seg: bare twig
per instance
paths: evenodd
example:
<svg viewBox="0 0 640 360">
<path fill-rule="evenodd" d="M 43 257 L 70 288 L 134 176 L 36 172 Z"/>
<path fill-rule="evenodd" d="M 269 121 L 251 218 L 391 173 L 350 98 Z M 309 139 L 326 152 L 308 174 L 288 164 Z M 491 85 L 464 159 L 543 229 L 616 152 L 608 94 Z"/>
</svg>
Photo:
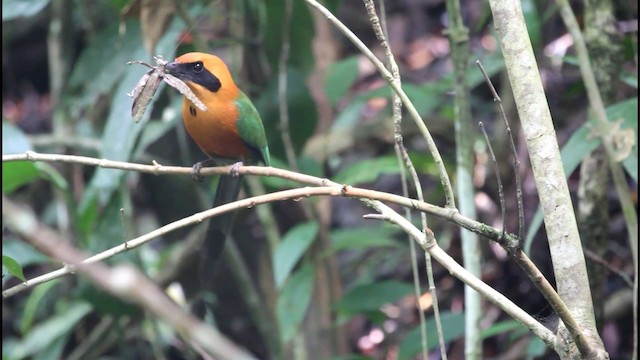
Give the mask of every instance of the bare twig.
<svg viewBox="0 0 640 360">
<path fill-rule="evenodd" d="M 515 144 L 510 126 L 500 98 L 490 78 L 479 59 L 476 63 L 482 73 L 495 101 L 498 103 L 498 108 L 505 125 L 506 130 L 510 145 L 510 149 L 513 157 L 513 167 L 516 190 L 516 196 L 518 211 L 518 229 L 516 233 L 519 239 L 522 240 L 524 225 L 524 212 L 522 187 L 519 168 L 520 164 Z M 504 213 L 504 203 L 502 203 L 503 209 L 503 225 L 505 220 Z M 488 144 L 490 142 L 485 134 L 485 138 Z M 502 198 L 501 201 L 505 201 Z M 501 184 L 499 187 L 502 188 Z"/>
<path fill-rule="evenodd" d="M 588 258 L 597 263 L 618 276 L 631 288 L 635 287 L 634 286 L 633 282 L 625 272 L 621 270 L 616 267 L 612 266 L 612 264 L 603 258 L 593 251 L 585 248 L 585 254 Z"/>
<path fill-rule="evenodd" d="M 165 175 L 170 174 L 188 176 L 192 176 L 192 167 L 165 166 L 155 162 L 151 165 L 140 164 L 72 155 L 50 154 L 44 154 L 31 151 L 22 154 L 2 155 L 2 162 L 15 161 L 38 161 L 68 163 L 72 163 L 105 168 L 133 171 L 158 175 Z M 500 241 L 502 231 L 464 216 L 454 209 L 441 207 L 427 203 L 393 194 L 372 190 L 349 187 L 349 189 L 355 190 L 366 197 L 371 199 L 395 203 L 401 205 L 439 217 L 470 230 L 493 241 Z M 238 174 L 243 175 L 270 176 L 278 177 L 300 183 L 316 186 L 343 186 L 325 178 L 321 178 L 277 168 L 258 166 L 242 166 L 237 169 Z M 224 166 L 220 167 L 211 167 L 203 168 L 200 173 L 203 176 L 226 174 L 230 172 L 232 166 Z M 517 247 L 517 239 L 511 234 L 507 234 L 502 244 L 507 248 Z"/>
<path fill-rule="evenodd" d="M 502 227 L 502 233 L 505 234 L 506 230 L 505 200 L 504 192 L 499 169 L 493 148 L 490 141 L 483 123 L 481 120 L 478 124 L 484 137 L 490 154 L 491 160 L 496 178 L 498 189 L 499 202 L 501 211 Z"/>
<path fill-rule="evenodd" d="M 284 20 L 282 36 L 281 48 L 278 67 L 278 87 L 279 109 L 279 115 L 280 119 L 279 128 L 289 166 L 293 171 L 298 171 L 298 168 L 294 149 L 290 134 L 288 105 L 287 96 L 287 66 L 290 50 L 290 25 L 293 7 L 292 0 L 285 0 L 284 9 Z"/>
<path fill-rule="evenodd" d="M 581 328 L 574 327 L 563 320 L 566 330 L 561 324 L 559 331 L 559 338 L 572 338 L 575 342 L 558 341 L 556 351 L 560 353 L 570 352 L 585 358 L 603 359 L 608 358 L 597 330 L 592 310 L 593 306 L 579 232 L 561 159 L 559 147 L 536 59 L 527 30 L 520 2 L 489 0 L 497 35 L 500 41 L 507 71 L 520 117 L 543 213 L 558 292 L 571 310 L 570 320 L 578 319 Z M 561 318 L 567 315 L 561 310 L 558 314 Z M 515 254 L 520 255 L 519 249 Z"/>
<path fill-rule="evenodd" d="M 130 265 L 121 265 L 111 268 L 104 264 L 95 262 L 90 264 L 82 260 L 86 257 L 62 238 L 53 230 L 41 223 L 30 210 L 16 204 L 3 195 L 2 207 L 3 213 L 3 219 L 11 229 L 44 253 L 64 262 L 86 276 L 94 283 L 105 290 L 124 300 L 136 303 L 169 323 L 178 331 L 206 350 L 208 354 L 221 359 L 254 359 L 252 355 L 239 348 L 215 329 L 201 322 L 181 308 L 167 297 L 164 292 L 144 276 L 135 268 Z"/>
<path fill-rule="evenodd" d="M 439 207 L 421 201 L 383 192 L 342 185 L 329 180 L 269 167 L 243 166 L 236 170 L 239 174 L 246 175 L 276 176 L 316 186 L 282 191 L 241 200 L 227 204 L 195 214 L 159 228 L 140 237 L 127 241 L 126 245 L 120 245 L 84 260 L 83 264 L 94 263 L 131 249 L 135 248 L 171 231 L 201 222 L 211 217 L 240 208 L 251 207 L 262 203 L 313 196 L 343 196 L 357 199 L 374 208 L 387 208 L 382 202 L 392 203 L 422 211 L 440 217 L 495 241 L 499 241 L 517 262 L 550 302 L 570 329 L 575 322 L 551 285 L 542 274 L 518 247 L 516 238 L 509 234 L 502 239 L 502 231 L 465 217 L 453 209 Z M 29 153 L 14 155 L 3 155 L 3 162 L 24 160 L 65 162 L 139 171 L 147 173 L 162 174 L 170 173 L 191 176 L 191 168 L 183 167 L 164 167 L 156 163 L 152 166 L 96 159 L 78 156 Z M 68 265 L 60 269 L 30 280 L 3 291 L 3 298 L 12 296 L 30 287 L 75 272 L 76 266 Z M 202 169 L 201 175 L 229 173 L 231 166 Z M 432 255 L 435 244 L 424 242 L 424 236 L 420 235 L 418 243 Z M 469 278 L 465 276 L 459 278 L 475 289 L 486 289 L 487 285 L 474 277 L 481 285 L 468 283 Z M 528 320 L 517 318 L 547 342 L 546 335 L 540 335 L 540 329 L 532 329 Z M 454 270 L 458 264 L 454 262 L 450 263 L 441 264 L 455 275 Z M 493 294 L 487 295 L 483 290 L 483 294 L 492 300 L 503 299 L 501 294 L 497 299 Z M 418 230 L 412 225 L 407 231 L 411 234 Z M 504 309 L 511 314 L 520 314 L 516 311 Z"/>
<path fill-rule="evenodd" d="M 565 25 L 572 36 L 581 74 L 590 104 L 595 113 L 595 123 L 598 133 L 602 140 L 605 150 L 614 185 L 621 205 L 629 240 L 629 245 L 634 263 L 635 286 L 634 291 L 634 319 L 638 319 L 638 288 L 637 284 L 639 272 L 638 253 L 638 218 L 636 208 L 633 202 L 623 169 L 619 161 L 621 156 L 616 150 L 616 143 L 620 130 L 610 122 L 605 111 L 605 108 L 589 57 L 588 50 L 577 20 L 568 1 L 564 0 L 557 0 L 559 11 Z M 634 329 L 633 358 L 637 358 L 638 350 L 638 322 L 634 321 Z"/>
<path fill-rule="evenodd" d="M 32 213 L 20 209 L 3 195 L 3 217 L 7 219 L 11 229 L 30 240 L 34 244 L 51 239 L 58 239 L 52 245 L 46 246 L 56 248 L 46 252 L 70 264 L 66 268 L 78 270 L 90 277 L 92 281 L 117 295 L 138 303 L 163 318 L 207 350 L 224 358 L 231 353 L 234 359 L 248 358 L 234 345 L 228 343 L 216 330 L 203 325 L 189 315 L 185 313 L 165 296 L 162 291 L 131 267 L 121 266 L 112 270 L 100 263 L 97 255 L 82 261 L 84 257 L 78 253 L 69 258 L 68 249 L 59 245 L 66 242 L 50 229 L 41 227 Z M 363 199 L 365 204 L 375 209 L 392 222 L 396 224 L 409 234 L 453 275 L 478 291 L 524 325 L 551 347 L 555 338 L 554 334 L 543 325 L 500 293 L 472 275 L 437 246 L 429 229 L 426 236 L 410 222 L 379 201 Z M 327 186 L 321 187 L 287 190 L 272 194 L 238 201 L 199 213 L 160 228 L 144 236 L 128 241 L 131 249 L 150 240 L 152 235 L 157 236 L 171 228 L 175 229 L 187 225 L 187 220 L 194 223 L 223 212 L 232 210 L 237 206 L 254 206 L 263 202 L 307 196 L 328 195 L 360 198 L 363 189 L 357 189 L 346 186 Z M 123 244 L 118 247 L 122 252 Z"/>
<path fill-rule="evenodd" d="M 396 93 L 392 93 L 392 104 L 394 128 L 394 144 L 403 180 L 403 195 L 408 198 L 408 189 L 404 166 L 409 170 L 419 200 L 424 201 L 421 183 L 411 160 L 404 145 L 401 129 L 402 113 L 402 102 Z M 401 88 L 401 80 L 398 66 L 388 43 L 386 33 L 386 21 L 384 9 L 384 1 L 380 1 L 382 22 L 379 20 L 372 0 L 364 0 L 365 7 L 369 15 L 369 20 L 378 39 L 385 52 L 394 82 Z M 421 293 L 415 245 L 414 241 L 409 238 L 414 287 L 420 323 L 420 329 L 423 358 L 428 359 L 428 341 L 426 333 L 424 311 L 418 306 Z M 434 301 L 434 312 L 440 343 L 440 348 L 443 359 L 446 359 L 446 351 L 442 329 L 435 285 L 431 264 L 430 256 L 425 252 L 428 282 Z M 421 213 L 422 228 L 427 229 L 427 219 L 425 214 Z M 411 209 L 405 208 L 405 218 L 411 219 Z"/>
<path fill-rule="evenodd" d="M 362 41 L 327 9 L 315 0 L 306 0 L 307 3 L 316 9 L 321 13 L 361 51 L 372 63 L 402 101 L 412 119 L 413 119 L 426 141 L 430 152 L 438 169 L 439 176 L 444 190 L 447 208 L 455 209 L 455 200 L 451 183 L 438 149 L 429 131 L 414 105 L 401 87 L 397 83 L 393 81 L 393 75 L 388 71 L 384 65 Z"/>
</svg>

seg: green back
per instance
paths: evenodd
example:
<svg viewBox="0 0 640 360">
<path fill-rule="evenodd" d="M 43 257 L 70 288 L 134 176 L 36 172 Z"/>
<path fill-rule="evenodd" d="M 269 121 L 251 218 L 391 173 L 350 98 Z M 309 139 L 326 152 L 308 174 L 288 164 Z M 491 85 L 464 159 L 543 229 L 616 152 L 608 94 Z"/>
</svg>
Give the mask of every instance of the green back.
<svg viewBox="0 0 640 360">
<path fill-rule="evenodd" d="M 260 116 L 257 110 L 249 98 L 241 91 L 236 102 L 240 116 L 237 122 L 237 127 L 240 138 L 244 141 L 246 145 L 252 149 L 253 161 L 262 161 L 266 166 L 270 166 L 270 155 L 266 136 L 263 124 Z"/>
</svg>

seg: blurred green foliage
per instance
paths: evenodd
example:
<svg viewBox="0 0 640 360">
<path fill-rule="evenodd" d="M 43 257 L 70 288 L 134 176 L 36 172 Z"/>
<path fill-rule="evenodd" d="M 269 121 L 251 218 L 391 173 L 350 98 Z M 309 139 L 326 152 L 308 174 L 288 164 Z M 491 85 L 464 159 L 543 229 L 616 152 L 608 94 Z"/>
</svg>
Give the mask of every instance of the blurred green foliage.
<svg viewBox="0 0 640 360">
<path fill-rule="evenodd" d="M 380 327 L 388 320 L 398 321 L 380 309 L 413 294 L 408 268 L 409 249 L 399 228 L 360 218 L 367 210 L 361 203 L 329 205 L 334 215 L 323 224 L 312 199 L 274 204 L 268 211 L 275 222 L 270 230 L 278 238 L 273 250 L 266 245 L 264 216 L 257 221 L 253 210 L 243 212 L 236 224 L 238 243 L 252 246 L 243 255 L 252 277 L 245 287 L 253 287 L 266 300 L 258 306 L 274 322 L 266 326 L 286 351 L 304 336 L 319 338 L 353 320 Z M 205 157 L 186 135 L 180 117 L 181 95 L 162 85 L 139 124 L 131 118 L 132 99 L 127 96 L 147 69 L 125 64 L 132 60 L 152 61 L 144 46 L 145 35 L 138 17 L 122 15 L 131 2 L 113 1 L 68 1 L 71 23 L 58 24 L 71 30 L 75 37 L 66 40 L 76 49 L 60 101 L 54 104 L 50 127 L 35 136 L 3 118 L 2 133 L 3 155 L 33 151 L 66 154 L 150 164 L 189 166 Z M 388 86 L 369 86 L 359 70 L 360 56 L 346 51 L 327 68 L 319 86 L 328 103 L 319 103 L 314 89 L 319 79 L 310 80 L 317 67 L 313 46 L 316 20 L 305 2 L 294 0 L 290 25 L 290 53 L 286 70 L 286 106 L 289 116 L 289 130 L 298 169 L 305 174 L 329 178 L 340 183 L 400 192 L 398 162 L 394 153 L 389 104 L 391 92 Z M 22 161 L 2 163 L 2 194 L 29 204 L 46 225 L 59 229 L 70 241 L 88 254 L 95 254 L 209 207 L 216 178 L 199 185 L 186 177 L 149 175 L 110 169 Z M 3 301 L 3 359 L 112 358 L 155 358 L 159 350 L 168 358 L 178 350 L 181 360 L 199 357 L 177 333 L 138 308 L 96 289 L 91 283 L 74 275 L 48 282 Z M 166 59 L 191 50 L 217 52 L 239 71 L 240 86 L 253 98 L 266 126 L 274 167 L 288 169 L 280 121 L 280 61 L 287 0 L 264 1 L 256 0 L 214 1 L 197 0 L 183 3 L 184 14 L 177 10 L 154 50 Z M 212 301 L 217 312 L 206 320 L 230 317 L 232 321 L 216 324 L 232 338 L 264 358 L 272 358 L 264 332 L 260 334 L 244 306 L 247 294 L 224 273 L 235 271 L 228 266 L 210 270 L 219 287 Z M 452 116 L 449 92 L 453 76 L 444 74 L 431 82 L 403 82 L 403 88 L 429 126 L 444 129 L 437 134 L 446 160 L 454 159 Z M 107 260 L 108 265 L 130 261 L 154 278 L 173 268 L 187 246 L 203 233 L 200 225 L 165 234 L 143 248 Z M 60 264 L 5 231 L 3 235 L 3 288 L 59 268 Z M 54 0 L 3 0 L 3 48 L 29 30 L 45 28 L 59 20 L 49 11 Z M 425 178 L 425 196 L 436 204 L 443 200 L 434 163 L 409 120 L 404 122 L 405 142 L 418 173 Z M 578 165 L 582 157 L 599 145 L 585 124 L 573 133 L 562 151 L 568 176 Z M 420 330 L 412 324 L 391 335 L 397 342 L 388 346 L 402 359 L 412 359 L 420 350 Z M 607 110 L 611 120 L 623 119 L 622 128 L 632 128 L 637 135 L 637 98 L 613 105 Z M 532 1 L 523 4 L 534 47 L 543 47 L 544 21 Z M 302 324 L 331 295 L 331 327 L 311 332 Z M 464 336 L 464 313 L 443 312 L 446 343 Z M 490 76 L 495 79 L 504 69 L 499 51 L 474 50 Z M 487 337 L 512 333 L 508 345 L 527 335 L 518 323 L 500 322 L 483 331 Z M 192 267 L 173 275 L 170 282 L 183 284 L 186 308 L 195 300 Z M 299 186 L 281 178 L 263 178 L 267 192 Z M 622 164 L 637 183 L 637 143 Z M 484 78 L 471 66 L 466 77 L 471 89 L 483 86 Z M 319 134 L 321 106 L 329 106 L 334 118 Z M 386 100 L 383 110 L 363 120 L 374 100 Z M 534 357 L 544 351 L 539 340 L 532 339 L 527 354 Z M 427 322 L 430 349 L 437 347 L 432 317 Z M 324 1 L 329 9 L 338 12 L 345 1 Z M 198 49 L 193 34 L 203 39 L 207 49 Z M 493 107 L 485 107 L 479 117 L 493 116 Z M 360 354 L 346 355 L 334 359 L 364 359 Z M 259 195 L 261 190 L 246 186 L 247 195 Z M 471 103 L 488 102 L 480 95 L 474 94 Z M 37 43 L 47 47 L 41 33 Z M 62 61 L 52 55 L 47 62 Z M 110 339 L 102 349 L 100 339 Z M 627 75 L 625 82 L 637 85 Z"/>
</svg>

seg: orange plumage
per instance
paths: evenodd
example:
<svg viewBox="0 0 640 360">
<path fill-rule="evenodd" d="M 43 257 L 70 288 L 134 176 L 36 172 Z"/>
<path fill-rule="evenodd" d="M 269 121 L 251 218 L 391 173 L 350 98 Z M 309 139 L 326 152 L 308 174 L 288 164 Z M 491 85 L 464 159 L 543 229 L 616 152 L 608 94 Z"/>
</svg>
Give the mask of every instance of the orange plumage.
<svg viewBox="0 0 640 360">
<path fill-rule="evenodd" d="M 241 138 L 238 132 L 237 124 L 240 114 L 236 103 L 241 92 L 236 85 L 225 63 L 217 56 L 201 53 L 189 53 L 176 58 L 175 62 L 182 64 L 201 62 L 205 68 L 218 79 L 221 86 L 215 92 L 198 83 L 186 79 L 186 83 L 195 94 L 207 107 L 206 113 L 197 109 L 193 103 L 185 97 L 183 101 L 182 114 L 187 131 L 204 153 L 213 158 L 225 158 L 243 160 L 248 157 L 251 150 Z"/>
</svg>

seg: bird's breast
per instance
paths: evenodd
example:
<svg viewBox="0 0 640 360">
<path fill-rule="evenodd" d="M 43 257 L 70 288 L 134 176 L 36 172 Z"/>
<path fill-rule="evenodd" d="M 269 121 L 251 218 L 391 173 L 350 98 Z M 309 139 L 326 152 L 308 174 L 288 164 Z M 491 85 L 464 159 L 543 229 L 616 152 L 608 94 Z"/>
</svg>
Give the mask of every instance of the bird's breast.
<svg viewBox="0 0 640 360">
<path fill-rule="evenodd" d="M 213 158 L 221 157 L 240 160 L 244 160 L 250 151 L 239 136 L 236 123 L 239 115 L 237 108 L 233 103 L 226 104 L 214 103 L 207 103 L 207 111 L 203 112 L 195 106 L 189 100 L 185 99 L 183 103 L 183 119 L 187 131 L 204 153 Z"/>
</svg>

